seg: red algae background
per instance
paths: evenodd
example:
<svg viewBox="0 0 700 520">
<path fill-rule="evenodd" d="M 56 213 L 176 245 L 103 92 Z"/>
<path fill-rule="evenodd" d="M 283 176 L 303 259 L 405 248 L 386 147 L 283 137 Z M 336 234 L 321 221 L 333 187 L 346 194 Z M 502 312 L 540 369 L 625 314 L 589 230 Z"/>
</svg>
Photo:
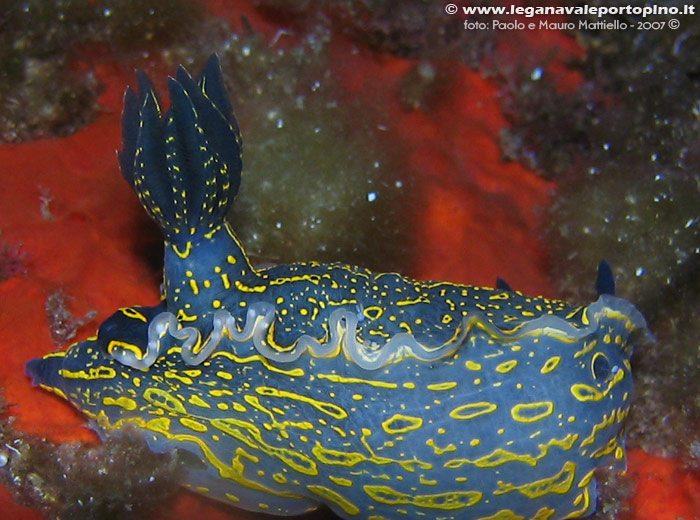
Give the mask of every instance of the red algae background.
<svg viewBox="0 0 700 520">
<path fill-rule="evenodd" d="M 64 401 L 32 386 L 24 373 L 24 363 L 58 348 L 53 343 L 44 307 L 47 297 L 60 289 L 69 297 L 68 306 L 78 319 L 94 309 L 98 316 L 79 328 L 76 340 L 86 339 L 117 308 L 133 304 L 152 305 L 159 300 L 161 237 L 119 172 L 115 152 L 120 146 L 121 97 L 126 84 L 134 82 L 132 70 L 106 55 L 93 67 L 103 89 L 97 120 L 70 137 L 0 146 L 0 241 L 18 247 L 24 272 L 0 282 L 0 321 L 2 358 L 0 380 L 18 429 L 62 442 L 79 441 L 98 442 L 83 417 Z M 541 241 L 544 210 L 550 203 L 555 185 L 514 162 L 503 163 L 497 135 L 506 124 L 494 84 L 461 63 L 449 63 L 441 95 L 427 110 L 406 111 L 399 101 L 402 80 L 417 62 L 372 51 L 342 37 L 334 37 L 331 46 L 331 63 L 349 97 L 365 101 L 367 107 L 380 106 L 391 115 L 387 134 L 410 153 L 404 157 L 404 168 L 416 172 L 420 204 L 406 212 L 409 227 L 415 230 L 417 250 L 409 275 L 423 279 L 443 279 L 463 283 L 493 285 L 499 275 L 521 292 L 557 297 L 548 273 L 547 245 Z M 700 517 L 700 482 L 677 461 L 660 459 L 632 450 L 629 455 L 629 474 L 638 484 L 631 502 L 627 520 L 689 520 Z M 232 509 L 183 491 L 172 504 L 166 504 L 156 518 L 186 519 L 196 515 L 212 519 L 265 517 Z M 235 20 L 243 10 L 254 28 L 269 38 L 276 30 L 275 22 L 262 19 L 247 3 L 218 1 L 208 4 L 213 14 Z M 43 518 L 38 513 L 15 504 L 8 489 L 0 487 L 0 510 L 5 518 L 31 520 Z M 548 32 L 533 39 L 532 49 L 541 50 L 553 46 L 572 49 L 571 40 L 560 33 Z M 330 517 L 330 513 L 318 513 L 308 518 Z"/>
</svg>

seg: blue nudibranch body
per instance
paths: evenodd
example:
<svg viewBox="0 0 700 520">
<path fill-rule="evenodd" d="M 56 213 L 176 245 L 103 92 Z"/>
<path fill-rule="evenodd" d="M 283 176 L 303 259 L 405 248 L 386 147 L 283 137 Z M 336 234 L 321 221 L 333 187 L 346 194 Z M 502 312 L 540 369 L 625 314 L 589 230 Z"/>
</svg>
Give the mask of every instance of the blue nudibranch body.
<svg viewBox="0 0 700 520">
<path fill-rule="evenodd" d="M 599 273 L 599 299 L 583 308 L 540 297 L 526 297 L 501 283 L 494 289 L 440 282 L 422 282 L 342 264 L 299 263 L 255 270 L 225 217 L 239 187 L 241 167 L 239 130 L 230 107 L 217 59 L 211 58 L 197 82 L 181 67 L 169 84 L 171 106 L 163 118 L 149 79 L 140 73 L 138 94 L 127 89 L 123 119 L 123 149 L 119 155 L 122 173 L 165 234 L 164 298 L 160 306 L 122 308 L 105 321 L 94 337 L 29 363 L 26 370 L 34 382 L 70 401 L 104 430 L 132 424 L 143 430 L 153 451 L 177 449 L 189 452 L 185 484 L 206 495 L 245 509 L 279 515 L 299 514 L 325 504 L 345 519 L 552 519 L 582 517 L 594 511 L 596 499 L 594 469 L 604 464 L 625 467 L 621 429 L 632 399 L 631 337 L 646 330 L 645 320 L 630 303 L 613 295 L 612 276 L 604 264 Z"/>
</svg>

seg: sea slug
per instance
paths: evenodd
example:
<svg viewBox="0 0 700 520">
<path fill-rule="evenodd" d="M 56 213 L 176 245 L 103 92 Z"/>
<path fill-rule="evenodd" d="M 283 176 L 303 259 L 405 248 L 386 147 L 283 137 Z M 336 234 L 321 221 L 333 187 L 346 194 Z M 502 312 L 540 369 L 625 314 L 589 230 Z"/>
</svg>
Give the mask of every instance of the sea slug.
<svg viewBox="0 0 700 520">
<path fill-rule="evenodd" d="M 121 308 L 103 323 L 94 337 L 27 363 L 27 372 L 36 384 L 68 400 L 94 421 L 98 431 L 132 424 L 142 429 L 153 451 L 176 449 L 189 453 L 184 484 L 205 495 L 245 509 L 279 515 L 301 514 L 325 504 L 342 518 L 373 520 L 406 518 L 507 520 L 575 518 L 591 514 L 596 508 L 595 468 L 606 463 L 624 468 L 622 425 L 631 404 L 633 384 L 629 359 L 634 338 L 647 330 L 643 317 L 629 302 L 614 296 L 613 276 L 605 262 L 599 269 L 597 301 L 583 307 L 541 297 L 526 297 L 500 281 L 495 289 L 441 282 L 423 282 L 343 264 L 302 263 L 255 269 L 225 218 L 241 183 L 241 141 L 216 57 L 211 57 L 197 82 L 181 67 L 169 83 L 171 106 L 163 117 L 149 79 L 140 72 L 138 94 L 128 88 L 123 115 L 123 148 L 119 155 L 122 173 L 165 235 L 165 260 L 162 302 L 159 306 Z"/>
</svg>

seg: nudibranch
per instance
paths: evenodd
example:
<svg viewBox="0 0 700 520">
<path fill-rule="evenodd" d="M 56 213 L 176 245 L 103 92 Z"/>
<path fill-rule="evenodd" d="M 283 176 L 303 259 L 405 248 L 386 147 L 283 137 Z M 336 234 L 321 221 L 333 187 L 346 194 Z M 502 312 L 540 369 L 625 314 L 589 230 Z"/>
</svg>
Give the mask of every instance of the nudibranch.
<svg viewBox="0 0 700 520">
<path fill-rule="evenodd" d="M 623 422 L 631 404 L 633 386 L 630 363 L 633 341 L 647 330 L 644 319 L 631 303 L 614 296 L 614 281 L 606 263 L 599 269 L 597 301 L 582 307 L 542 297 L 527 297 L 500 282 L 495 289 L 441 282 L 425 282 L 344 264 L 299 263 L 255 269 L 225 217 L 238 190 L 241 176 L 241 140 L 216 57 L 211 58 L 196 82 L 182 66 L 169 81 L 170 106 L 163 116 L 149 78 L 139 72 L 137 93 L 127 88 L 123 116 L 123 150 L 118 154 L 122 173 L 166 237 L 162 302 L 155 306 L 121 308 L 102 324 L 94 337 L 27 363 L 27 372 L 36 384 L 72 402 L 101 432 L 131 424 L 142 430 L 154 452 L 177 449 L 187 454 L 185 485 L 205 495 L 245 509 L 277 515 L 297 515 L 325 504 L 344 519 L 554 519 L 586 516 L 596 509 L 595 469 L 602 465 L 624 468 Z"/>
</svg>

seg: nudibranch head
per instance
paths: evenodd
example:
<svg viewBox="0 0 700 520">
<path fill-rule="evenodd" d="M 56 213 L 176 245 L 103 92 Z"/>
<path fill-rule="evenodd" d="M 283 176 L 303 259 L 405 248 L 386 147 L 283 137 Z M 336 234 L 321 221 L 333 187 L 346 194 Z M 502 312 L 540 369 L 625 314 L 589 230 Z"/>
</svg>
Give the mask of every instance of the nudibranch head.
<svg viewBox="0 0 700 520">
<path fill-rule="evenodd" d="M 623 423 L 631 403 L 633 386 L 630 361 L 635 338 L 646 333 L 646 322 L 632 304 L 614 295 L 613 275 L 606 263 L 599 268 L 597 301 L 582 307 L 540 297 L 525 297 L 501 281 L 495 289 L 439 282 L 422 282 L 342 264 L 299 263 L 255 270 L 224 216 L 240 183 L 240 140 L 214 57 L 196 83 L 182 68 L 170 83 L 171 107 L 163 118 L 146 77 L 140 76 L 140 94 L 126 94 L 122 170 L 150 214 L 163 229 L 165 237 L 164 296 L 160 306 L 121 308 L 101 325 L 96 336 L 26 365 L 34 382 L 72 402 L 102 430 L 132 424 L 141 428 L 154 451 L 177 449 L 188 454 L 186 484 L 201 493 L 246 509 L 281 515 L 299 514 L 325 503 L 343 518 L 372 520 L 425 517 L 447 519 L 568 518 L 590 514 L 596 508 L 595 469 L 605 463 L 624 467 Z"/>
</svg>

